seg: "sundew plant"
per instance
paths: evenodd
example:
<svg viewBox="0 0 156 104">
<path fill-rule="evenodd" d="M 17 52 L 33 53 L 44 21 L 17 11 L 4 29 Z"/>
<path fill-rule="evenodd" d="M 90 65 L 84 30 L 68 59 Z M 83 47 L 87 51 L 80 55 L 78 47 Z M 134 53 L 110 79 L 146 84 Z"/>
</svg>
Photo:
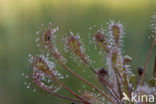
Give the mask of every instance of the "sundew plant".
<svg viewBox="0 0 156 104">
<path fill-rule="evenodd" d="M 103 66 L 108 66 L 106 67 L 97 68 L 91 63 L 99 63 L 89 58 L 92 56 L 87 55 L 86 52 L 87 48 L 85 47 L 84 40 L 82 40 L 79 33 L 74 33 L 71 31 L 66 32 L 68 33 L 63 34 L 64 51 L 70 54 L 70 60 L 76 61 L 78 66 L 85 65 L 89 69 L 78 69 L 83 71 L 81 72 L 86 72 L 90 70 L 95 74 L 91 76 L 89 80 L 76 73 L 76 71 L 68 65 L 68 61 L 58 49 L 55 40 L 59 34 L 58 35 L 59 27 L 53 26 L 50 22 L 47 27 L 42 25 L 39 30 L 36 34 L 37 38 L 36 37 L 37 46 L 40 50 L 40 54 L 35 56 L 29 54 L 30 60 L 32 70 L 30 75 L 26 76 L 27 78 L 32 79 L 30 83 L 26 82 L 25 85 L 29 88 L 32 84 L 38 89 L 40 89 L 50 94 L 61 98 L 67 100 L 71 101 L 71 104 L 151 104 L 155 102 L 156 92 L 156 57 L 155 60 L 153 74 L 150 81 L 144 83 L 144 78 L 148 65 L 149 60 L 152 53 L 153 48 L 156 43 L 156 15 L 152 15 L 152 24 L 150 25 L 152 33 L 150 37 L 152 41 L 150 49 L 146 59 L 144 67 L 138 68 L 138 73 L 134 73 L 133 73 L 129 64 L 133 59 L 129 56 L 124 54 L 123 48 L 124 44 L 123 37 L 124 39 L 124 29 L 123 25 L 119 22 L 114 22 L 116 21 L 111 20 L 107 23 L 107 27 L 105 29 L 101 27 L 95 26 L 91 27 L 90 30 L 91 31 L 88 35 L 89 43 L 90 45 L 95 46 L 96 50 L 99 50 L 99 54 L 102 55 L 106 63 L 103 63 Z M 78 92 L 64 83 L 64 79 L 70 75 L 63 75 L 58 69 L 56 64 L 59 64 L 65 70 L 69 72 L 71 76 L 76 78 L 83 83 L 83 85 Z M 58 93 L 61 88 L 69 92 L 73 96 L 69 96 Z M 137 74 L 140 76 L 137 79 Z M 70 84 L 76 83 L 75 81 Z M 97 81 L 91 81 L 92 79 Z M 83 87 L 87 85 L 89 87 Z M 36 92 L 36 89 L 32 90 Z"/>
</svg>

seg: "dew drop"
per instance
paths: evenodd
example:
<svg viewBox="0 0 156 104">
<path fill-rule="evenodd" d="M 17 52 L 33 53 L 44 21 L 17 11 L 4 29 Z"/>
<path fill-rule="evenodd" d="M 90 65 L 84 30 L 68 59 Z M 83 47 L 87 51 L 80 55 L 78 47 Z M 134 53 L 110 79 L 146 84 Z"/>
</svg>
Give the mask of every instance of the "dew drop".
<svg viewBox="0 0 156 104">
<path fill-rule="evenodd" d="M 85 86 L 86 85 L 82 85 L 83 89 Z"/>
<path fill-rule="evenodd" d="M 30 77 L 26 76 L 25 76 L 26 79 Z"/>
<path fill-rule="evenodd" d="M 31 57 L 33 55 L 30 54 L 27 56 Z"/>
<path fill-rule="evenodd" d="M 36 34 L 37 35 L 41 32 L 37 31 Z"/>
<path fill-rule="evenodd" d="M 30 88 L 29 84 L 27 87 L 28 88 Z"/>
<path fill-rule="evenodd" d="M 50 83 L 51 80 L 46 81 L 49 83 Z"/>
<path fill-rule="evenodd" d="M 69 75 L 66 75 L 66 78 L 69 78 Z"/>
<path fill-rule="evenodd" d="M 27 85 L 27 82 L 25 82 L 24 85 Z"/>
<path fill-rule="evenodd" d="M 23 73 L 20 75 L 24 76 L 26 74 Z"/>
<path fill-rule="evenodd" d="M 33 92 L 36 92 L 36 89 L 33 89 Z"/>
<path fill-rule="evenodd" d="M 37 44 L 37 48 L 38 47 L 41 45 Z"/>
</svg>

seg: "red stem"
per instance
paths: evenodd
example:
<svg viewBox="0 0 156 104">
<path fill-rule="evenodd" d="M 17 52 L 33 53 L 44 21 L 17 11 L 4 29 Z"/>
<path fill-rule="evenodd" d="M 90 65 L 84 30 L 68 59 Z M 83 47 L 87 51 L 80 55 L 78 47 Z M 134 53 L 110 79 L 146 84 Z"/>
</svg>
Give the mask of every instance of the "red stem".
<svg viewBox="0 0 156 104">
<path fill-rule="evenodd" d="M 88 66 L 94 73 L 98 75 L 101 80 L 105 82 L 104 83 L 108 86 L 109 86 L 109 87 L 115 95 L 119 98 L 120 98 L 111 85 L 106 81 L 102 75 L 101 75 L 96 71 L 95 70 L 85 59 L 82 59 Z"/>
<path fill-rule="evenodd" d="M 53 95 L 67 100 L 77 102 L 82 103 L 84 102 L 73 98 L 63 96 L 58 94 L 53 91 L 48 87 L 44 85 L 45 86 L 41 85 L 41 83 L 38 78 L 35 78 L 35 81 L 38 87 L 41 87 L 39 88 Z"/>
<path fill-rule="evenodd" d="M 57 61 L 68 71 L 82 81 L 94 88 L 99 92 L 106 98 L 113 103 L 114 101 L 109 97 L 102 92 L 104 91 L 102 91 L 97 87 L 88 81 L 84 79 L 77 74 L 75 73 L 64 64 L 59 60 Z"/>
<path fill-rule="evenodd" d="M 60 64 L 68 71 L 76 77 L 85 83 L 94 88 L 99 92 L 107 99 L 111 102 L 114 103 L 114 101 L 108 96 L 104 94 L 104 92 L 94 85 L 80 76 L 72 71 L 72 70 L 65 65 L 60 58 L 60 55 L 56 53 L 56 52 L 52 44 L 50 43 L 46 45 L 50 46 L 49 47 L 52 54 L 57 60 L 59 63 Z"/>
<path fill-rule="evenodd" d="M 146 60 L 144 67 L 144 69 L 140 79 L 139 85 L 141 86 L 143 82 L 144 77 L 148 64 L 151 54 L 155 44 L 156 44 L 156 39 L 153 40 L 153 41 L 150 49 L 147 57 Z"/>
</svg>

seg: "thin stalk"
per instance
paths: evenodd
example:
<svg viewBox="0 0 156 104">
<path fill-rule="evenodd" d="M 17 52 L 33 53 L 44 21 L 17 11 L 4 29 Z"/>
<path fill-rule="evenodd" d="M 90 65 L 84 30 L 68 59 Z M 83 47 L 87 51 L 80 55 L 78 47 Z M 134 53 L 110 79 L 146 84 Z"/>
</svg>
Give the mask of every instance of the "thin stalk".
<svg viewBox="0 0 156 104">
<path fill-rule="evenodd" d="M 97 75 L 98 75 L 101 80 L 105 82 L 104 83 L 108 86 L 109 86 L 109 87 L 116 96 L 121 100 L 120 98 L 111 85 L 106 81 L 102 75 L 101 75 L 96 71 L 95 70 L 84 58 L 83 60 L 90 69 Z"/>
<path fill-rule="evenodd" d="M 58 59 L 58 62 L 68 71 L 76 77 L 90 86 L 94 88 L 96 89 L 94 90 L 97 90 L 99 92 L 107 99 L 111 102 L 113 103 L 114 102 L 111 98 L 104 94 L 104 92 L 100 89 L 88 81 L 84 79 L 77 74 L 75 73 L 70 69 L 63 63 L 62 64 L 61 60 Z"/>
<path fill-rule="evenodd" d="M 68 71 L 73 75 L 85 83 L 94 88 L 100 93 L 108 100 L 113 103 L 115 102 L 109 97 L 110 96 L 105 95 L 103 91 L 88 81 L 81 77 L 77 74 L 75 73 L 69 68 L 65 65 L 59 57 L 59 56 L 54 49 L 52 44 L 48 44 L 48 45 L 50 49 L 50 51 L 52 54 L 56 59 L 59 63 L 60 64 Z"/>
<path fill-rule="evenodd" d="M 125 72 L 126 70 L 124 62 L 123 65 L 122 69 L 124 70 L 122 70 L 123 74 L 122 77 L 118 70 L 117 68 L 115 71 L 117 75 L 118 73 L 118 77 L 119 76 L 121 80 L 123 85 L 124 91 L 130 98 L 131 96 L 130 91 L 129 87 L 130 89 L 127 79 L 127 74 Z M 120 94 L 121 99 L 122 98 L 122 94 L 121 89 L 122 88 L 118 87 Z M 119 47 L 116 43 L 116 47 L 119 48 Z M 120 83 L 117 85 L 120 86 Z M 129 102 L 126 103 L 129 104 Z M 117 80 L 117 82 L 118 82 L 118 81 Z"/>
<path fill-rule="evenodd" d="M 115 97 L 111 90 L 107 87 L 105 83 L 99 79 L 100 81 L 103 85 L 104 87 L 105 85 L 105 88 L 111 95 L 119 104 L 118 98 L 117 100 L 116 95 Z"/>
<path fill-rule="evenodd" d="M 121 75 L 117 69 L 117 73 L 123 85 L 123 79 Z"/>
<path fill-rule="evenodd" d="M 130 98 L 131 94 L 130 91 L 131 93 L 130 89 L 127 78 L 127 75 L 124 71 L 123 74 L 123 80 L 124 78 L 123 83 L 125 93 L 129 95 Z M 123 70 L 126 71 L 125 67 Z"/>
<path fill-rule="evenodd" d="M 38 87 L 41 87 L 39 88 L 47 92 L 52 95 L 62 98 L 66 100 L 72 101 L 80 103 L 83 103 L 83 101 L 72 98 L 63 96 L 59 94 L 56 93 L 49 88 L 45 86 L 41 86 L 40 80 L 39 82 L 36 78 L 35 81 Z"/>
<path fill-rule="evenodd" d="M 153 41 L 150 49 L 147 57 L 146 60 L 144 67 L 144 69 L 140 79 L 139 85 L 141 86 L 143 82 L 144 77 L 148 64 L 151 54 L 155 44 L 156 44 L 156 39 L 153 40 Z"/>
<path fill-rule="evenodd" d="M 51 76 L 55 77 L 55 79 L 53 79 L 65 89 L 73 95 L 83 101 L 87 104 L 92 104 L 85 99 L 76 94 L 76 93 L 65 85 L 60 81 L 51 73 Z"/>
<path fill-rule="evenodd" d="M 119 93 L 120 97 L 120 99 L 122 99 L 122 95 L 121 86 L 119 80 L 118 74 L 115 74 L 117 83 Z M 115 73 L 117 73 L 116 71 Z"/>
<path fill-rule="evenodd" d="M 74 99 L 75 98 L 66 97 L 55 93 L 49 92 L 53 95 L 67 100 L 76 102 L 80 103 L 84 103 L 82 101 Z"/>
</svg>

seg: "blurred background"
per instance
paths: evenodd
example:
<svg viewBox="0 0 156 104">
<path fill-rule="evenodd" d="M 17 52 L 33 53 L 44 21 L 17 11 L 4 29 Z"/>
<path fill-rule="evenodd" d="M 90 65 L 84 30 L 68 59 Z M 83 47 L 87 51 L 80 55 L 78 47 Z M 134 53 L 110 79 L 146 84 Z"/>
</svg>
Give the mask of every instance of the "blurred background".
<svg viewBox="0 0 156 104">
<path fill-rule="evenodd" d="M 95 68 L 102 67 L 106 67 L 103 61 L 99 61 L 100 55 L 94 55 L 98 53 L 93 51 L 93 46 L 87 45 L 89 40 L 88 39 L 89 27 L 96 25 L 102 25 L 106 26 L 106 22 L 110 19 L 117 21 L 121 21 L 125 28 L 125 48 L 124 46 L 125 53 L 132 57 L 133 61 L 131 64 L 133 70 L 135 73 L 138 66 L 143 66 L 152 41 L 148 37 L 151 33 L 149 26 L 151 24 L 150 21 L 154 11 L 156 11 L 156 0 L 0 0 L 0 104 L 71 104 L 71 103 L 53 96 L 49 96 L 48 94 L 41 91 L 33 92 L 33 88 L 27 89 L 24 85 L 25 79 L 20 75 L 23 73 L 29 73 L 29 69 L 30 65 L 28 61 L 28 56 L 30 53 L 34 55 L 38 54 L 38 50 L 35 46 L 35 34 L 41 24 L 47 24 L 51 22 L 55 25 L 62 27 L 59 37 L 66 32 L 68 28 L 71 28 L 74 33 L 79 32 L 83 39 L 86 44 L 88 54 L 94 59 L 96 63 L 94 66 Z M 70 76 L 70 77 L 66 79 L 64 83 L 72 87 L 76 90 L 78 90 L 80 86 L 81 82 L 77 82 L 80 80 L 75 79 Z M 145 78 L 147 80 L 152 77 L 153 64 L 154 60 L 154 56 L 156 49 L 154 49 Z M 77 69 L 76 63 L 72 63 L 71 58 L 68 62 L 68 65 L 72 68 Z M 75 71 L 87 78 L 87 74 L 82 73 L 81 69 Z M 58 42 L 60 38 L 58 38 L 57 46 L 58 46 L 60 50 L 63 45 Z M 65 95 L 71 95 L 63 90 L 58 91 Z M 66 71 L 58 65 L 59 68 L 62 74 Z M 69 56 L 61 51 L 64 55 L 68 57 Z"/>
</svg>

